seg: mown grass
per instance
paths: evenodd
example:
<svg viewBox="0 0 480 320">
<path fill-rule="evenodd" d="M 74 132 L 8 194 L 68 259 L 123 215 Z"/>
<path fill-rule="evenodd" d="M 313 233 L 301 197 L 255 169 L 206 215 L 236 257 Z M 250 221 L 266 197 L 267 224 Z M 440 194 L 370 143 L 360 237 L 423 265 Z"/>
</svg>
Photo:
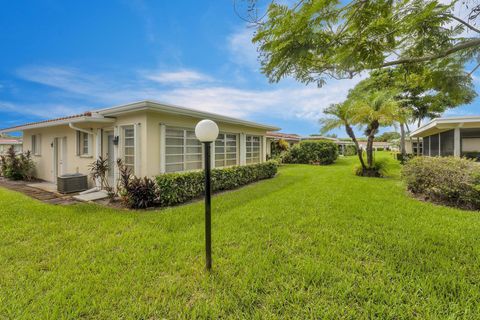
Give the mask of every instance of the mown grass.
<svg viewBox="0 0 480 320">
<path fill-rule="evenodd" d="M 63 207 L 48 205 L 0 188 L 0 318 L 31 319 L 56 318 L 128 318 L 147 319 L 170 318 L 380 318 L 384 319 L 437 318 L 480 318 L 480 217 L 478 213 L 437 206 L 409 198 L 398 178 L 398 164 L 392 168 L 393 177 L 386 179 L 364 178 L 353 176 L 354 158 L 346 158 L 331 166 L 290 165 L 280 168 L 279 177 L 213 197 L 213 273 L 204 272 L 204 227 L 203 206 L 201 202 L 159 211 L 127 212 L 86 204 Z"/>
</svg>

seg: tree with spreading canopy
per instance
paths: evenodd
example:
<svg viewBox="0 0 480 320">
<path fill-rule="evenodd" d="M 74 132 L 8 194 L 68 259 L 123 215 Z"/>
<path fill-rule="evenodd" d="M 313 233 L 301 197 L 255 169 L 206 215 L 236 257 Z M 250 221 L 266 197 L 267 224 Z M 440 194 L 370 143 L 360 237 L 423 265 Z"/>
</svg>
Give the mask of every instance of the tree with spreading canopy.
<svg viewBox="0 0 480 320">
<path fill-rule="evenodd" d="M 303 83 L 317 83 L 320 87 L 329 78 L 341 79 L 353 77 L 363 72 L 400 65 L 416 65 L 434 62 L 441 66 L 444 60 L 453 60 L 462 65 L 478 56 L 480 45 L 480 30 L 471 23 L 470 18 L 464 19 L 455 15 L 453 9 L 457 1 L 447 5 L 431 0 L 407 0 L 403 1 L 391 0 L 354 0 L 347 3 L 336 0 L 302 0 L 293 5 L 286 5 L 273 2 L 269 5 L 264 21 L 258 22 L 256 33 L 253 40 L 258 46 L 263 73 L 274 83 L 289 75 Z"/>
</svg>

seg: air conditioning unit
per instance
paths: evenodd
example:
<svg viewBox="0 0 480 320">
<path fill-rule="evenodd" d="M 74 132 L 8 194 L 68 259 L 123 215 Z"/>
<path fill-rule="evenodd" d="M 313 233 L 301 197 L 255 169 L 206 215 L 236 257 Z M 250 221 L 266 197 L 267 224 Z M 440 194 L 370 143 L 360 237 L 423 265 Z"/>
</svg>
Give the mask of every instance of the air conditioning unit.
<svg viewBox="0 0 480 320">
<path fill-rule="evenodd" d="M 58 192 L 64 194 L 84 191 L 88 189 L 88 179 L 87 175 L 77 173 L 73 174 L 66 174 L 57 177 L 57 188 Z"/>
</svg>

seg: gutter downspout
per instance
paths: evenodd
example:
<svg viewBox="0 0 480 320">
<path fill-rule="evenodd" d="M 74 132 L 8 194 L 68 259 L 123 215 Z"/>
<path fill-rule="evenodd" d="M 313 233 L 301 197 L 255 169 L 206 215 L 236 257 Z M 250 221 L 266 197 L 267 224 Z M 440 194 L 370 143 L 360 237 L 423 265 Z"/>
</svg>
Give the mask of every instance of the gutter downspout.
<svg viewBox="0 0 480 320">
<path fill-rule="evenodd" d="M 85 133 L 94 135 L 93 134 L 93 132 L 89 131 L 88 130 L 76 127 L 73 123 L 69 123 L 69 127 L 74 130 L 75 130 Z"/>
</svg>

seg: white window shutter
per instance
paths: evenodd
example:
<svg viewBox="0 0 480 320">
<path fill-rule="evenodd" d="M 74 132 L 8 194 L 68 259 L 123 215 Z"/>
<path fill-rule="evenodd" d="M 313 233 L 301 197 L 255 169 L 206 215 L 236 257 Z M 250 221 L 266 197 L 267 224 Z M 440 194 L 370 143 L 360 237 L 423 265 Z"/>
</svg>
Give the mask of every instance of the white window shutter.
<svg viewBox="0 0 480 320">
<path fill-rule="evenodd" d="M 135 175 L 137 176 L 141 176 L 142 174 L 140 165 L 141 163 L 140 154 L 141 156 L 141 141 L 140 124 L 135 124 L 134 127 L 134 152 L 135 156 L 134 157 L 134 161 Z"/>
<path fill-rule="evenodd" d="M 88 149 L 87 147 L 88 151 L 88 156 L 92 156 L 93 152 L 92 154 L 93 148 L 93 133 L 89 134 L 87 134 L 88 138 Z"/>
<path fill-rule="evenodd" d="M 80 154 L 80 133 L 79 131 L 75 131 L 76 135 L 75 139 L 76 155 L 79 156 Z"/>
<path fill-rule="evenodd" d="M 41 151 L 42 147 L 41 149 L 42 143 L 41 134 L 38 134 L 37 137 L 36 141 L 37 147 L 37 154 L 40 155 L 41 155 L 42 149 Z"/>
</svg>

